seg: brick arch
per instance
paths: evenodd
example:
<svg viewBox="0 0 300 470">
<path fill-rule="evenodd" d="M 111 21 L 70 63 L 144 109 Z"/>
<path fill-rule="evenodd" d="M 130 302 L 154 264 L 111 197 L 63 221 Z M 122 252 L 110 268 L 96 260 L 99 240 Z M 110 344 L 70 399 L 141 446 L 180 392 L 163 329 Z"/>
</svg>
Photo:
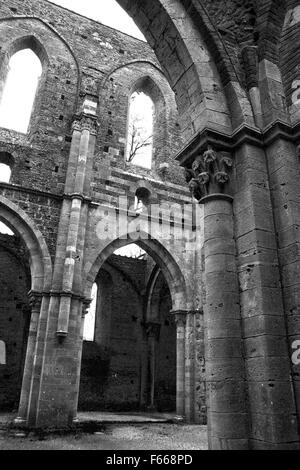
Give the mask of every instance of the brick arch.
<svg viewBox="0 0 300 470">
<path fill-rule="evenodd" d="M 232 118 L 234 126 L 238 125 L 245 121 L 254 123 L 250 102 L 241 84 L 239 76 L 222 39 L 200 2 L 176 0 L 172 2 L 165 0 L 147 0 L 143 2 L 123 0 L 117 0 L 137 24 L 153 49 L 176 95 L 181 125 L 184 135 L 184 141 L 189 140 L 197 133 L 206 128 L 216 128 L 230 134 L 232 130 Z"/>
<path fill-rule="evenodd" d="M 141 232 L 141 238 L 137 241 L 130 240 L 129 236 L 125 239 L 118 238 L 113 241 L 108 243 L 99 254 L 95 256 L 94 261 L 85 268 L 84 276 L 85 282 L 85 290 L 84 295 L 89 299 L 93 283 L 98 273 L 105 262 L 116 250 L 131 243 L 136 243 L 150 255 L 160 268 L 164 276 L 170 290 L 171 297 L 174 310 L 187 310 L 187 288 L 185 278 L 176 260 L 166 248 L 158 241 L 152 238 L 147 234 Z"/>
<path fill-rule="evenodd" d="M 52 264 L 48 248 L 42 234 L 36 227 L 33 221 L 29 218 L 25 212 L 13 203 L 2 196 L 0 196 L 0 220 L 4 222 L 7 226 L 17 233 L 24 242 L 29 253 L 31 277 L 32 281 L 31 289 L 36 292 L 49 291 L 51 287 L 52 273 Z"/>
</svg>

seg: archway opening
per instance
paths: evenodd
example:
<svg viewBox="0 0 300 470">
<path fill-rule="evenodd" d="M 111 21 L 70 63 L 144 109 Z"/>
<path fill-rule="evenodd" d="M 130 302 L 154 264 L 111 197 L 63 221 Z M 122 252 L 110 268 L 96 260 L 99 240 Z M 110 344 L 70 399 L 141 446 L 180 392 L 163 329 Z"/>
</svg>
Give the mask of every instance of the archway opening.
<svg viewBox="0 0 300 470">
<path fill-rule="evenodd" d="M 6 152 L 0 152 L 0 184 L 1 182 L 5 183 L 9 183 L 11 178 L 11 175 L 14 164 L 14 159 L 13 157 L 10 153 Z"/>
<path fill-rule="evenodd" d="M 31 280 L 29 254 L 24 242 L 20 237 L 7 226 L 4 222 L 0 221 L 0 344 L 0 411 L 16 411 L 18 407 L 21 390 L 26 351 L 31 314 L 28 296 L 28 293 L 31 287 Z"/>
<path fill-rule="evenodd" d="M 96 276 L 92 291 L 96 294 L 96 302 L 92 301 L 90 310 L 85 320 L 87 325 L 91 325 L 89 316 L 92 309 L 95 313 L 93 331 L 89 331 L 89 341 L 86 333 L 84 334 L 78 411 L 116 411 L 120 412 L 137 411 L 176 412 L 176 327 L 172 312 L 172 301 L 168 284 L 161 270 L 148 252 L 136 244 L 131 243 L 116 250 L 105 260 Z"/>
</svg>

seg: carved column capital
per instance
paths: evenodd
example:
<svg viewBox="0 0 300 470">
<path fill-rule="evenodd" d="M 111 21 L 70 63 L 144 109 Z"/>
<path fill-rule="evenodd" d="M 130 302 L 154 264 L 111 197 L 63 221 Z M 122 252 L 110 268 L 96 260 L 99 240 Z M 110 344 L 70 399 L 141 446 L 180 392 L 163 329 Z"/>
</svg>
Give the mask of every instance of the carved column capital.
<svg viewBox="0 0 300 470">
<path fill-rule="evenodd" d="M 42 301 L 43 295 L 42 293 L 33 291 L 31 289 L 28 294 L 29 302 L 31 309 L 40 310 Z"/>
<path fill-rule="evenodd" d="M 84 299 L 82 305 L 82 318 L 86 318 L 84 317 L 88 314 L 89 310 L 92 300 L 93 299 Z"/>
<path fill-rule="evenodd" d="M 83 112 L 80 113 L 76 115 L 75 114 L 74 120 L 72 126 L 72 131 L 76 130 L 82 132 L 83 130 L 87 130 L 93 135 L 97 135 L 99 124 L 96 116 L 87 114 Z"/>
<path fill-rule="evenodd" d="M 208 148 L 202 155 L 198 155 L 194 161 L 191 169 L 185 168 L 185 176 L 191 192 L 196 199 L 202 204 L 207 198 L 218 197 L 232 198 L 227 192 L 233 165 L 233 160 L 231 156 L 228 152 L 215 151 L 210 145 Z"/>
<path fill-rule="evenodd" d="M 173 311 L 169 312 L 173 315 L 174 315 L 175 322 L 177 327 L 184 327 L 186 324 L 187 316 L 189 312 L 187 311 L 179 310 L 177 311 Z"/>
</svg>

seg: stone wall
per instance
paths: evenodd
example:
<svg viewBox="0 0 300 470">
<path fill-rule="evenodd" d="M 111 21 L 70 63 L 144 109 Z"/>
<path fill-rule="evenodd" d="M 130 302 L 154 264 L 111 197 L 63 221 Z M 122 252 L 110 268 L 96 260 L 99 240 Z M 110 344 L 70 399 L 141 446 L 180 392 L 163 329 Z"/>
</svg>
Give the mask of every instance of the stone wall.
<svg viewBox="0 0 300 470">
<path fill-rule="evenodd" d="M 16 237 L 7 235 L 0 234 L 0 264 L 1 268 L 0 275 L 0 340 L 4 341 L 6 350 L 6 364 L 0 365 L 0 410 L 17 410 L 20 394 L 30 317 L 30 308 L 27 294 L 30 288 L 30 276 L 28 262 L 28 257 L 22 243 Z"/>
<path fill-rule="evenodd" d="M 119 411 L 136 410 L 150 406 L 149 355 L 143 355 L 143 351 L 147 321 L 145 308 L 148 299 L 145 297 L 147 261 L 112 255 L 104 265 L 97 278 L 98 288 L 98 296 L 96 317 L 95 338 L 93 342 L 84 341 L 83 348 L 79 402 L 79 409 L 86 410 L 115 410 Z M 157 339 L 156 355 L 155 388 L 155 408 L 160 411 L 174 411 L 175 407 L 176 387 L 176 375 L 175 371 L 176 357 L 176 330 L 173 317 L 170 313 L 171 308 L 170 295 L 165 284 L 164 289 L 160 291 L 159 314 L 160 333 Z M 143 371 L 147 371 L 148 380 L 145 392 L 148 402 L 144 405 L 141 400 Z"/>
</svg>

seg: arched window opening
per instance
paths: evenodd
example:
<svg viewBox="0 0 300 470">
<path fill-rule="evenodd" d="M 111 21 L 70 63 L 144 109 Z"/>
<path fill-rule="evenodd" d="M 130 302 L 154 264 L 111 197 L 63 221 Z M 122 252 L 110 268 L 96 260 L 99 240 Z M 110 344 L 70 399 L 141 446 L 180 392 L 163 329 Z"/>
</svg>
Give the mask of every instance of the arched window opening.
<svg viewBox="0 0 300 470">
<path fill-rule="evenodd" d="M 151 169 L 152 163 L 153 139 L 154 117 L 155 106 L 152 100 L 148 95 L 141 91 L 136 91 L 130 96 L 128 126 L 128 132 L 126 158 L 127 162 L 143 167 L 147 169 Z"/>
<path fill-rule="evenodd" d="M 5 342 L 1 340 L 0 343 L 0 365 L 6 365 L 6 346 Z"/>
<path fill-rule="evenodd" d="M 135 206 L 134 208 L 137 213 L 142 213 L 147 206 L 149 205 L 150 201 L 151 194 L 149 190 L 145 188 L 140 188 L 136 191 L 135 198 Z"/>
<path fill-rule="evenodd" d="M 0 127 L 2 127 L 24 133 L 27 133 L 39 80 L 42 73 L 42 65 L 37 55 L 32 50 L 27 48 L 15 53 L 10 59 L 8 67 L 8 71 L 0 105 Z"/>
<path fill-rule="evenodd" d="M 9 183 L 11 175 L 11 169 L 8 164 L 0 163 L 0 182 Z"/>
<path fill-rule="evenodd" d="M 6 225 L 2 222 L 0 220 L 0 234 L 8 235 L 13 236 L 15 235 L 11 229 Z"/>
<path fill-rule="evenodd" d="M 93 342 L 95 337 L 95 329 L 96 313 L 97 305 L 98 287 L 97 283 L 94 283 L 92 289 L 92 301 L 88 312 L 85 317 L 84 322 L 83 340 Z"/>
<path fill-rule="evenodd" d="M 9 183 L 10 181 L 12 169 L 14 162 L 14 160 L 12 156 L 7 152 L 0 152 L 0 182 Z"/>
</svg>

